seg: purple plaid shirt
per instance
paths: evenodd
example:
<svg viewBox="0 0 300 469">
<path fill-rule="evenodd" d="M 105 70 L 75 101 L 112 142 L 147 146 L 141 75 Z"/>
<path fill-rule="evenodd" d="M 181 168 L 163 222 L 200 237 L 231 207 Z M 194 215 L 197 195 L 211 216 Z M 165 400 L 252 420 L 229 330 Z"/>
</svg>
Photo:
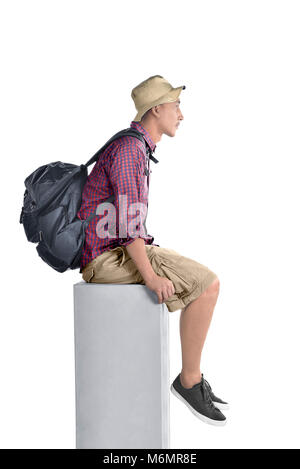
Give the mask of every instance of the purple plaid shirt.
<svg viewBox="0 0 300 469">
<path fill-rule="evenodd" d="M 147 181 L 145 169 L 150 168 L 149 156 L 147 157 L 144 144 L 135 137 L 125 136 L 112 142 L 100 156 L 87 179 L 82 196 L 82 203 L 77 215 L 82 221 L 94 212 L 98 205 L 113 195 L 115 196 L 114 202 L 116 218 L 115 223 L 115 233 L 110 229 L 110 233 L 117 237 L 99 237 L 100 220 L 105 218 L 108 222 L 108 212 L 103 209 L 100 214 L 95 216 L 88 225 L 80 265 L 80 272 L 93 259 L 105 251 L 121 245 L 126 246 L 139 237 L 145 240 L 145 244 L 153 244 L 154 237 L 141 230 L 133 237 L 128 236 L 128 230 L 124 230 L 123 221 L 121 237 L 119 233 L 119 212 L 121 216 L 120 220 L 126 220 L 129 226 L 141 229 L 141 220 L 146 220 L 142 209 L 138 214 L 136 207 L 131 205 L 130 211 L 126 217 L 127 211 L 130 204 L 141 203 L 148 207 L 148 196 L 150 173 Z M 140 123 L 132 121 L 130 126 L 143 134 L 153 153 L 156 147 L 149 134 Z M 102 220 L 102 229 L 107 230 L 108 225 Z M 121 211 L 118 209 L 121 201 Z M 130 223 L 135 218 L 135 222 Z"/>
</svg>

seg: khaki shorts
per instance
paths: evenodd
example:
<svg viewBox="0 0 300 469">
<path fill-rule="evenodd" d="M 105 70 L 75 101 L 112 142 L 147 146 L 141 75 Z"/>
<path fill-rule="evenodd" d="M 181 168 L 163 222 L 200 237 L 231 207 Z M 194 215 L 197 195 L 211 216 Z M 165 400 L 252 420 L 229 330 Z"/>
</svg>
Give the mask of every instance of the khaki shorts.
<svg viewBox="0 0 300 469">
<path fill-rule="evenodd" d="M 175 294 L 169 297 L 165 302 L 169 312 L 173 312 L 186 306 L 192 301 L 201 295 L 206 289 L 218 276 L 207 267 L 189 258 L 182 256 L 173 250 L 152 245 L 145 245 L 147 255 L 154 271 L 157 275 L 168 278 L 173 284 L 175 288 Z M 87 282 L 96 283 L 137 284 L 145 284 L 145 283 L 134 262 L 128 253 L 126 247 L 119 246 L 111 250 L 104 252 L 86 265 L 82 272 L 82 278 Z"/>
</svg>

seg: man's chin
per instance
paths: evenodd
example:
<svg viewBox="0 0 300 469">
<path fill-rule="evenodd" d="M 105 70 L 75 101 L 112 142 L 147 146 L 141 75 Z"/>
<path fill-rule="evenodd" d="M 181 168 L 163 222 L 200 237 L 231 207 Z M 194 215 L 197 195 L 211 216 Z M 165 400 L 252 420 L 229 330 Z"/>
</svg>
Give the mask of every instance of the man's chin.
<svg viewBox="0 0 300 469">
<path fill-rule="evenodd" d="M 171 130 L 166 134 L 170 137 L 174 137 L 176 135 L 176 131 L 177 129 L 173 130 Z"/>
</svg>

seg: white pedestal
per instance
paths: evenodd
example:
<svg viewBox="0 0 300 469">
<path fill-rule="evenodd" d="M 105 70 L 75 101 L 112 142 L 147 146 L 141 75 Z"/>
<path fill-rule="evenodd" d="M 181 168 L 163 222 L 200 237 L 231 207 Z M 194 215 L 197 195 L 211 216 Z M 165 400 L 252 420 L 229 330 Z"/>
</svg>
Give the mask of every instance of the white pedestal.
<svg viewBox="0 0 300 469">
<path fill-rule="evenodd" d="M 76 449 L 91 448 L 122 449 L 129 448 L 160 449 L 169 448 L 169 312 L 165 304 L 159 304 L 155 293 L 150 291 L 146 286 L 139 284 L 101 284 L 81 282 L 74 285 L 75 364 L 76 394 Z"/>
</svg>

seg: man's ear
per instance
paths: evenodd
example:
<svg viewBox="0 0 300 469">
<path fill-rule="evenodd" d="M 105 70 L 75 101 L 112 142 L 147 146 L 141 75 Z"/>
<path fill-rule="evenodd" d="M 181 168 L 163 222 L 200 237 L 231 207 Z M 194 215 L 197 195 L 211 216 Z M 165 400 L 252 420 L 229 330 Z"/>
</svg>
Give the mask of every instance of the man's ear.
<svg viewBox="0 0 300 469">
<path fill-rule="evenodd" d="M 160 117 L 159 116 L 161 112 L 161 109 L 163 105 L 164 104 L 161 104 L 157 105 L 152 108 L 153 109 L 153 113 L 156 117 Z"/>
</svg>

